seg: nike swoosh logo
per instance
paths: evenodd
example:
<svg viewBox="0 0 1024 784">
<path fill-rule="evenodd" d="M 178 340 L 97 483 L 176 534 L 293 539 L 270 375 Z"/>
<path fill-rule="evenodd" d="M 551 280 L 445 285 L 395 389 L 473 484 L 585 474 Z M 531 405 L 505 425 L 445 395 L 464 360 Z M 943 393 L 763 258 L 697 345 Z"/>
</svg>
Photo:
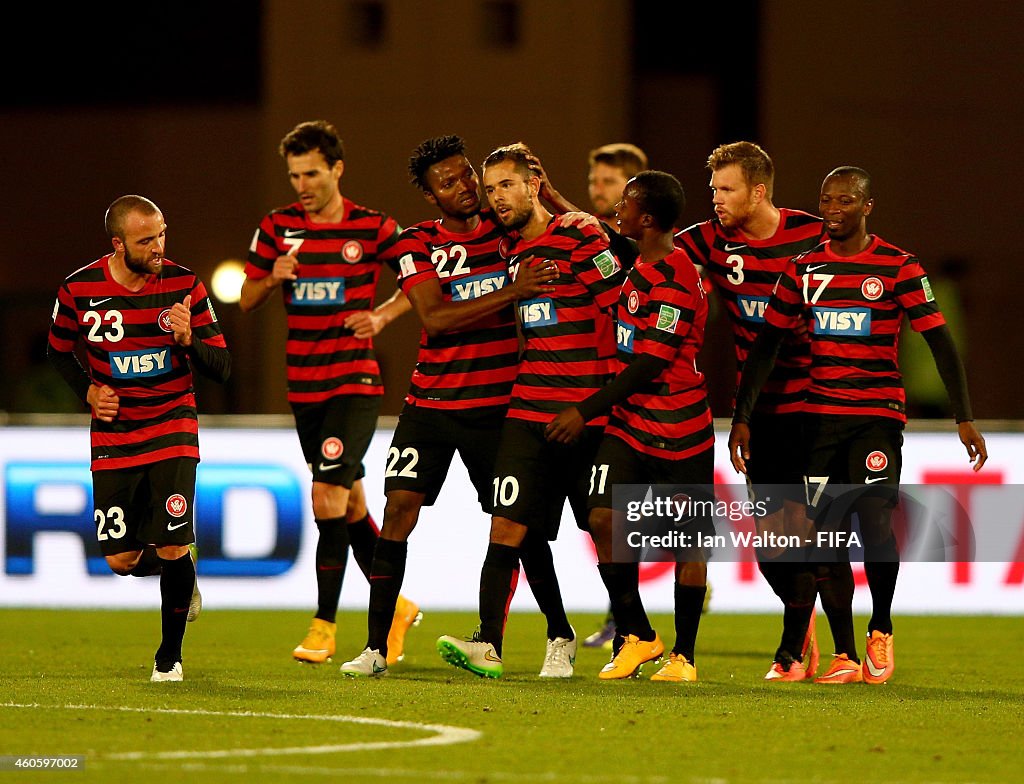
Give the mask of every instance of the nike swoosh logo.
<svg viewBox="0 0 1024 784">
<path fill-rule="evenodd" d="M 492 653 L 492 650 L 487 650 L 484 655 L 485 660 L 497 663 L 502 663 L 501 659 Z"/>
<path fill-rule="evenodd" d="M 284 237 L 292 237 L 300 235 L 305 233 L 306 229 L 284 229 Z"/>
<path fill-rule="evenodd" d="M 806 267 L 806 272 L 812 272 L 827 266 L 827 264 L 820 264 Z"/>
<path fill-rule="evenodd" d="M 885 672 L 885 668 L 876 668 L 872 662 L 870 657 L 866 657 L 865 660 L 868 669 L 870 673 L 873 677 L 878 677 L 882 676 Z"/>
<path fill-rule="evenodd" d="M 830 674 L 827 676 L 829 679 L 839 677 L 847 674 L 856 672 L 856 668 L 852 668 L 839 670 Z M 822 676 L 823 678 L 826 676 Z"/>
<path fill-rule="evenodd" d="M 747 247 L 746 243 L 741 244 L 733 245 L 726 243 L 723 248 L 726 252 L 730 252 L 741 249 Z"/>
<path fill-rule="evenodd" d="M 382 668 L 375 662 L 373 662 L 372 667 L 372 671 L 375 673 L 381 673 L 386 671 L 386 667 Z"/>
<path fill-rule="evenodd" d="M 173 531 L 184 526 L 188 525 L 190 521 L 186 520 L 177 524 L 168 523 L 167 528 L 168 531 Z"/>
<path fill-rule="evenodd" d="M 324 472 L 331 471 L 341 467 L 341 464 L 328 465 L 321 463 L 318 467 L 318 471 Z"/>
<path fill-rule="evenodd" d="M 96 300 L 90 299 L 89 302 L 90 307 L 95 307 L 112 299 L 112 297 L 105 298 Z"/>
<path fill-rule="evenodd" d="M 877 477 L 873 478 L 865 478 L 865 484 L 873 484 L 887 479 L 887 477 Z"/>
</svg>

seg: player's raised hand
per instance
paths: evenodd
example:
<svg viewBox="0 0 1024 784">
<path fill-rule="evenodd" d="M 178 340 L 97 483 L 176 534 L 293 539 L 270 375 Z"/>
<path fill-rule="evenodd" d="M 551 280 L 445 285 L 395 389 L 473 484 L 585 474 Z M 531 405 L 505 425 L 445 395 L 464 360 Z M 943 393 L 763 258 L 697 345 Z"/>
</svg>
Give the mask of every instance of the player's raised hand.
<svg viewBox="0 0 1024 784">
<path fill-rule="evenodd" d="M 559 216 L 558 222 L 560 226 L 567 227 L 575 226 L 581 228 L 587 226 L 595 228 L 607 239 L 608 235 L 605 225 L 596 217 L 592 214 L 580 211 L 570 211 Z"/>
<path fill-rule="evenodd" d="M 169 315 L 169 320 L 175 340 L 179 345 L 187 347 L 191 345 L 192 341 L 191 318 L 191 295 L 187 295 L 182 303 L 176 303 L 171 307 Z"/>
<path fill-rule="evenodd" d="M 110 386 L 92 384 L 87 391 L 87 402 L 91 407 L 96 418 L 106 422 L 111 422 L 116 418 L 119 408 L 119 397 Z"/>
<path fill-rule="evenodd" d="M 541 180 L 539 196 L 550 203 L 553 198 L 558 198 L 558 192 L 554 189 L 548 176 L 540 160 L 536 155 L 531 153 L 526 158 L 527 165 L 532 173 Z"/>
<path fill-rule="evenodd" d="M 279 256 L 275 261 L 271 273 L 271 277 L 275 284 L 279 284 L 285 280 L 297 280 L 300 265 L 297 256 L 299 249 L 301 243 L 297 243 L 286 254 Z"/>
<path fill-rule="evenodd" d="M 730 431 L 728 445 L 731 463 L 738 473 L 747 474 L 746 462 L 750 457 L 750 434 L 749 425 L 742 423 L 734 423 Z"/>
<path fill-rule="evenodd" d="M 985 439 L 977 429 L 972 421 L 966 421 L 958 424 L 958 432 L 960 440 L 965 446 L 971 462 L 974 463 L 973 470 L 979 472 L 987 460 L 988 456 Z"/>
</svg>

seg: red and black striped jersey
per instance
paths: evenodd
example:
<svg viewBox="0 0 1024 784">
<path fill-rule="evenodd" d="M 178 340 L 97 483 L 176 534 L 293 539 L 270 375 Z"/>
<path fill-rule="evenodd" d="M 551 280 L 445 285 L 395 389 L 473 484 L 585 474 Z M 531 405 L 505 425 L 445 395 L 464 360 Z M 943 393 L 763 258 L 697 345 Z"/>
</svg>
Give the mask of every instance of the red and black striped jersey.
<svg viewBox="0 0 1024 784">
<path fill-rule="evenodd" d="M 601 232 L 593 227 L 561 227 L 555 218 L 542 234 L 530 241 L 519 238 L 511 243 L 507 255 L 510 274 L 514 280 L 520 264 L 548 258 L 556 263 L 558 276 L 553 282 L 556 292 L 542 297 L 520 301 L 518 309 L 525 342 L 509 409 L 509 417 L 546 423 L 565 407 L 580 402 L 606 384 L 614 370 L 615 345 L 613 311 L 625 273 Z M 603 416 L 588 424 L 603 425 L 607 418 Z"/>
<path fill-rule="evenodd" d="M 665 459 L 684 459 L 712 447 L 714 440 L 713 420 L 708 403 L 705 376 L 696 368 L 696 357 L 703 345 L 708 303 L 698 274 L 688 254 L 678 250 L 653 264 L 638 259 L 622 287 L 618 302 L 616 332 L 619 362 L 625 367 L 641 354 L 651 355 L 670 363 L 661 373 L 613 409 L 605 432 L 619 438 L 639 452 Z"/>
<path fill-rule="evenodd" d="M 111 470 L 136 467 L 174 457 L 199 458 L 197 414 L 188 351 L 175 342 L 169 319 L 170 308 L 191 295 L 191 323 L 193 339 L 223 349 L 226 344 L 204 285 L 193 272 L 164 258 L 161 274 L 153 275 L 143 288 L 133 293 L 114 280 L 109 269 L 110 255 L 104 256 L 70 275 L 59 288 L 49 338 L 52 351 L 72 353 L 81 338 L 87 358 L 88 372 L 93 384 L 112 387 L 119 397 L 119 411 L 114 421 L 109 423 L 93 417 L 91 425 L 92 470 Z"/>
<path fill-rule="evenodd" d="M 905 395 L 897 362 L 897 342 L 903 314 L 907 313 L 913 330 L 922 331 L 945 324 L 924 271 L 917 258 L 875 236 L 865 250 L 853 256 L 836 256 L 828 241 L 792 260 L 781 277 L 765 314 L 766 323 L 789 330 L 805 324 L 810 336 L 812 359 L 804 411 L 812 413 L 882 416 L 905 421 Z"/>
<path fill-rule="evenodd" d="M 483 317 L 467 328 L 431 337 L 423 330 L 416 364 L 406 399 L 408 404 L 434 408 L 465 409 L 486 406 L 507 406 L 516 373 L 519 349 L 514 307 L 510 304 L 500 311 Z M 506 235 L 489 211 L 483 211 L 478 227 L 470 233 L 458 234 L 449 232 L 436 220 L 418 224 L 403 231 L 396 250 L 399 262 L 399 281 L 404 293 L 427 280 L 438 281 L 444 301 L 455 302 L 475 299 L 505 287 L 509 281 L 507 264 L 498 251 L 499 241 Z"/>
<path fill-rule="evenodd" d="M 318 223 L 308 220 L 307 214 L 298 202 L 272 212 L 263 219 L 252 240 L 245 275 L 256 280 L 267 277 L 278 257 L 294 250 L 299 263 L 297 281 L 285 281 L 281 287 L 287 315 L 288 335 L 286 350 L 288 401 L 295 403 L 318 403 L 338 395 L 356 394 L 383 395 L 382 382 L 371 339 L 358 339 L 343 323 L 351 313 L 372 309 L 382 263 L 387 263 L 398 273 L 394 249 L 400 230 L 395 220 L 386 215 L 344 199 L 344 218 L 338 223 Z"/>
<path fill-rule="evenodd" d="M 716 218 L 695 225 L 676 234 L 676 244 L 690 255 L 693 262 L 705 268 L 713 288 L 717 290 L 731 321 L 737 362 L 737 387 L 742 369 L 757 333 L 764 321 L 764 312 L 776 281 L 791 258 L 816 246 L 824 237 L 821 219 L 802 211 L 780 208 L 780 222 L 774 236 L 763 240 L 751 239 L 741 232 L 726 230 Z M 756 411 L 764 413 L 789 413 L 799 411 L 809 382 L 810 348 L 807 336 L 794 334 L 787 336 L 780 348 L 776 363 L 757 400 Z"/>
</svg>

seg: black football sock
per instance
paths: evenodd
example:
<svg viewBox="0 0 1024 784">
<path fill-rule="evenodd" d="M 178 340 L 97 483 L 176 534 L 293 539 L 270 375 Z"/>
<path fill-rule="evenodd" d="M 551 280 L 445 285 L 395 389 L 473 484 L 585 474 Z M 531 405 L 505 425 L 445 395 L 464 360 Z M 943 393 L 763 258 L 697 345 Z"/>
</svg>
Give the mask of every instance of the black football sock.
<svg viewBox="0 0 1024 784">
<path fill-rule="evenodd" d="M 801 661 L 801 652 L 814 607 L 817 594 L 817 584 L 814 573 L 809 565 L 802 563 L 790 564 L 789 587 L 785 590 L 788 597 L 784 611 L 783 631 L 780 646 L 776 654 L 775 660 L 786 665 L 792 661 Z"/>
<path fill-rule="evenodd" d="M 787 601 L 787 584 L 790 578 L 789 569 L 790 564 L 773 558 L 764 558 L 759 556 L 757 562 L 759 570 L 773 591 L 782 601 L 784 605 Z"/>
<path fill-rule="evenodd" d="M 186 554 L 175 560 L 163 560 L 160 580 L 162 640 L 155 656 L 156 663 L 171 664 L 182 660 L 182 643 L 186 626 L 186 620 L 195 580 L 195 570 L 190 555 Z"/>
<path fill-rule="evenodd" d="M 695 663 L 694 654 L 696 640 L 703 608 L 703 604 L 707 589 L 706 585 L 700 586 L 681 585 L 676 583 L 674 587 L 674 595 L 676 643 L 673 648 L 673 652 L 685 656 L 690 663 Z"/>
<path fill-rule="evenodd" d="M 872 614 L 868 626 L 869 633 L 875 629 L 884 634 L 892 634 L 892 628 L 891 609 L 900 565 L 898 561 L 866 561 L 864 565 L 872 600 Z"/>
<path fill-rule="evenodd" d="M 369 578 L 370 590 L 368 609 L 368 638 L 367 647 L 373 650 L 377 650 L 386 657 L 387 653 L 387 639 L 393 620 L 397 599 L 401 589 L 407 560 L 408 542 L 378 538 Z"/>
<path fill-rule="evenodd" d="M 858 514 L 864 539 L 864 567 L 872 599 L 872 615 L 868 625 L 868 631 L 876 630 L 885 634 L 892 634 L 891 610 L 899 568 L 900 557 L 897 542 L 892 530 L 892 508 L 883 496 L 874 497 L 868 496 L 858 501 Z"/>
<path fill-rule="evenodd" d="M 832 633 L 836 654 L 846 654 L 851 661 L 858 662 L 852 613 L 852 603 L 854 592 L 854 583 L 852 569 L 849 562 L 818 564 L 816 574 L 818 593 Z"/>
<path fill-rule="evenodd" d="M 598 565 L 598 570 L 608 592 L 619 635 L 635 634 L 641 640 L 652 641 L 656 634 L 650 624 L 639 593 L 639 564 L 621 563 L 605 563 Z"/>
<path fill-rule="evenodd" d="M 160 574 L 162 567 L 162 561 L 157 554 L 155 546 L 149 545 L 143 549 L 138 564 L 133 568 L 129 574 L 136 577 L 145 577 Z"/>
<path fill-rule="evenodd" d="M 480 640 L 494 644 L 497 655 L 501 657 L 503 637 L 509 609 L 518 582 L 521 553 L 520 548 L 491 542 L 488 546 L 481 574 L 479 604 L 480 602 Z"/>
<path fill-rule="evenodd" d="M 610 604 L 604 621 L 605 626 L 606 625 L 615 623 L 614 613 L 612 609 Z"/>
<path fill-rule="evenodd" d="M 348 524 L 348 533 L 352 554 L 360 569 L 366 578 L 370 578 L 372 564 L 379 535 L 379 529 L 368 512 L 362 519 Z"/>
<path fill-rule="evenodd" d="M 318 592 L 318 607 L 315 617 L 330 623 L 335 623 L 339 597 L 347 563 L 349 544 L 348 525 L 343 517 L 320 519 L 315 520 L 319 533 L 315 557 Z"/>
<path fill-rule="evenodd" d="M 549 542 L 542 533 L 535 533 L 531 531 L 526 536 L 521 546 L 520 556 L 526 578 L 539 608 L 547 620 L 547 639 L 552 640 L 559 638 L 572 639 L 574 635 L 564 608 Z"/>
</svg>

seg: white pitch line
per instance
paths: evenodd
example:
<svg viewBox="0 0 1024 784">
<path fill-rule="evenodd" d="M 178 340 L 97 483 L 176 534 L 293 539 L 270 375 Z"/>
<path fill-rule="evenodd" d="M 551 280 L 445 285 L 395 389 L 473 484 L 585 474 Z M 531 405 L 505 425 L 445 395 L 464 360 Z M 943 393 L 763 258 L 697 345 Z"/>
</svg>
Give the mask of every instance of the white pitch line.
<svg viewBox="0 0 1024 784">
<path fill-rule="evenodd" d="M 116 760 L 173 759 L 217 759 L 221 758 L 312 754 L 449 745 L 473 741 L 483 736 L 478 730 L 441 724 L 431 724 L 357 716 L 285 714 L 243 711 L 216 711 L 192 709 L 174 709 L 86 705 L 55 705 L 0 703 L 0 707 L 109 711 L 246 718 L 339 722 L 409 729 L 436 733 L 429 737 L 406 741 L 361 742 L 342 744 L 254 749 L 237 749 L 193 751 L 129 752 L 103 755 L 103 759 Z"/>
</svg>

